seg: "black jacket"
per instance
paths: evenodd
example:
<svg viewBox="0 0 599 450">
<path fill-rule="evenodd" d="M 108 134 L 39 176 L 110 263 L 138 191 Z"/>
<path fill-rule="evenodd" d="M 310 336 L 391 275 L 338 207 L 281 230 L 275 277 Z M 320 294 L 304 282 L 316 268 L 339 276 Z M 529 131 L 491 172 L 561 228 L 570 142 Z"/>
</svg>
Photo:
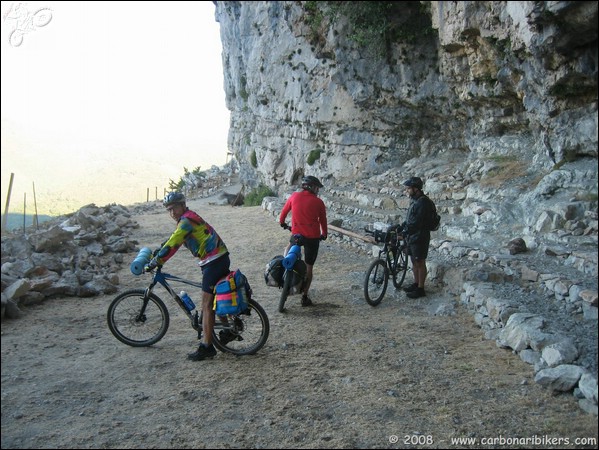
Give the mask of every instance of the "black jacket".
<svg viewBox="0 0 599 450">
<path fill-rule="evenodd" d="M 410 205 L 408 211 L 406 220 L 402 225 L 402 232 L 406 238 L 406 242 L 410 244 L 414 243 L 425 237 L 430 239 L 430 232 L 427 228 L 427 222 L 432 212 L 432 202 L 424 193 L 420 192 L 420 195 L 416 198 L 411 199 Z"/>
</svg>

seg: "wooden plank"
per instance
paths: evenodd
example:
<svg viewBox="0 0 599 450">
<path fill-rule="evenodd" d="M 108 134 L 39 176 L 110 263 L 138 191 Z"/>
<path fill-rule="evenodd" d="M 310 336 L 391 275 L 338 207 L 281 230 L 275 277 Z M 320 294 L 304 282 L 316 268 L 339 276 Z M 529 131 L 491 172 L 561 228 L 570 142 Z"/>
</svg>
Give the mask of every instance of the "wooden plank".
<svg viewBox="0 0 599 450">
<path fill-rule="evenodd" d="M 368 243 L 373 243 L 375 242 L 373 237 L 371 236 L 366 236 L 360 235 L 351 231 L 332 225 L 328 224 L 328 229 L 348 236 L 361 240 Z"/>
</svg>

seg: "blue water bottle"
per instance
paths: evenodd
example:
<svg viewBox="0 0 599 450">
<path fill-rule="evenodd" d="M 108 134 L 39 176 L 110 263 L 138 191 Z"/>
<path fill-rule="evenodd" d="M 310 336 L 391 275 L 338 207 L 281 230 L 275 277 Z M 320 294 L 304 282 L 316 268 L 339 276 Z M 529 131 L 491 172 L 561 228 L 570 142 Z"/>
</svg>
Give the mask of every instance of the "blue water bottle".
<svg viewBox="0 0 599 450">
<path fill-rule="evenodd" d="M 131 264 L 130 267 L 131 272 L 135 275 L 141 275 L 144 271 L 144 267 L 148 264 L 152 257 L 152 249 L 145 247 L 140 250 L 138 254 Z"/>
<path fill-rule="evenodd" d="M 185 305 L 187 310 L 190 312 L 195 308 L 195 304 L 194 303 L 186 291 L 181 291 L 179 296 Z"/>
</svg>

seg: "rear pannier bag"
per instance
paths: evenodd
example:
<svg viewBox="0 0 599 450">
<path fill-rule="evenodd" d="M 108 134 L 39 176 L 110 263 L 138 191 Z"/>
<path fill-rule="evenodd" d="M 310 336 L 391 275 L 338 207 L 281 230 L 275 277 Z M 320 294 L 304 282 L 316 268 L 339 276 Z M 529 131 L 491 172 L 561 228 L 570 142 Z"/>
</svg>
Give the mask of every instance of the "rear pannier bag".
<svg viewBox="0 0 599 450">
<path fill-rule="evenodd" d="M 290 290 L 290 294 L 297 294 L 301 293 L 306 275 L 307 269 L 305 262 L 302 260 L 297 260 L 293 268 L 292 285 Z"/>
<path fill-rule="evenodd" d="M 284 257 L 281 255 L 276 255 L 266 266 L 264 276 L 266 285 L 274 287 L 281 287 L 283 283 L 283 275 L 285 270 L 282 264 Z"/>
<path fill-rule="evenodd" d="M 239 270 L 232 271 L 225 277 L 216 284 L 214 292 L 215 293 L 213 310 L 215 310 L 215 314 L 220 316 L 227 315 L 236 315 L 245 311 L 248 307 L 248 303 L 251 296 L 251 289 L 246 277 Z"/>
</svg>

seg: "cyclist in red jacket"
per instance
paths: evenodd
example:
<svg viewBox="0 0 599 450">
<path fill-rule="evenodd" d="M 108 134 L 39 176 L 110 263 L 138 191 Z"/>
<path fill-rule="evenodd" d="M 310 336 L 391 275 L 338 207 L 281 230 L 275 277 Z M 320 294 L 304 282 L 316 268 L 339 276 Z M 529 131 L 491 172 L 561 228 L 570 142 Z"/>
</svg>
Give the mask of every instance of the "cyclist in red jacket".
<svg viewBox="0 0 599 450">
<path fill-rule="evenodd" d="M 285 253 L 289 250 L 291 245 L 297 243 L 305 247 L 306 278 L 301 302 L 301 306 L 312 306 L 313 303 L 309 296 L 309 291 L 313 277 L 313 267 L 317 258 L 320 240 L 326 240 L 328 233 L 326 210 L 324 203 L 318 196 L 319 189 L 323 187 L 320 181 L 315 176 L 307 176 L 302 179 L 302 191 L 294 192 L 289 198 L 282 209 L 279 220 L 281 227 L 288 228 L 284 220 L 291 211 L 291 227 L 292 237 Z M 299 243 L 293 235 L 303 236 Z"/>
</svg>

